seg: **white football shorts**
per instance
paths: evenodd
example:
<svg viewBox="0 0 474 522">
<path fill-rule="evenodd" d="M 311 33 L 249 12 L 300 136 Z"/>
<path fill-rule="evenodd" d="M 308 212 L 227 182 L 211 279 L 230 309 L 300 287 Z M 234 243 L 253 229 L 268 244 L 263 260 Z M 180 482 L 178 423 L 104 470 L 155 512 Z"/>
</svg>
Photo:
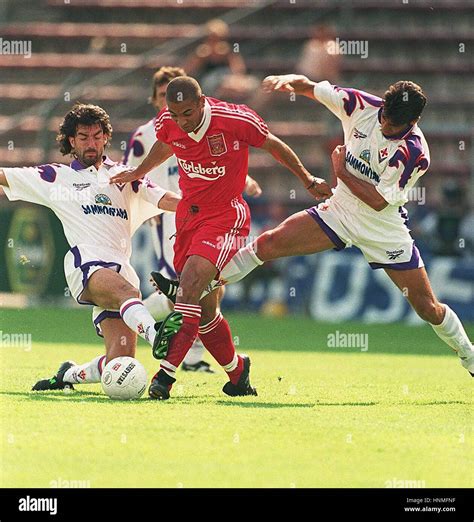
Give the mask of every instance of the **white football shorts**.
<svg viewBox="0 0 474 522">
<path fill-rule="evenodd" d="M 93 305 L 92 318 L 97 334 L 102 336 L 100 325 L 101 321 L 106 318 L 121 318 L 120 314 L 118 310 L 106 310 L 95 305 L 94 303 L 81 299 L 81 296 L 89 279 L 93 273 L 100 269 L 107 268 L 114 270 L 127 280 L 135 288 L 139 289 L 139 279 L 128 258 L 123 253 L 105 248 L 89 245 L 82 244 L 72 247 L 66 254 L 64 260 L 64 270 L 67 283 L 70 291 L 75 300 L 80 304 L 89 305 Z"/>
<path fill-rule="evenodd" d="M 360 249 L 372 269 L 385 268 L 400 270 L 405 270 L 423 267 L 423 261 L 406 224 L 407 218 L 405 209 L 401 207 L 397 211 L 392 207 L 387 207 L 378 213 L 356 198 L 333 196 L 324 202 L 305 211 L 319 224 L 322 229 L 335 245 L 335 250 L 340 250 L 354 246 Z"/>
</svg>

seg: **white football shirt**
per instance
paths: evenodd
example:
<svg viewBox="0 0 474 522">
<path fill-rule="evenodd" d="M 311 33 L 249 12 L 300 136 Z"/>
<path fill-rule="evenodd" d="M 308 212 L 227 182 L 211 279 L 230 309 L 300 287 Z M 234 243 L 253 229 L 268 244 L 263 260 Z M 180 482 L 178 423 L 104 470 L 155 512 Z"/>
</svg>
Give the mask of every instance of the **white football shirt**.
<svg viewBox="0 0 474 522">
<path fill-rule="evenodd" d="M 151 223 L 151 235 L 154 248 L 158 263 L 158 267 L 154 268 L 170 277 L 175 277 L 173 261 L 174 255 L 173 245 L 174 247 L 176 229 L 174 213 L 163 213 L 160 217 L 159 224 Z M 130 139 L 128 147 L 124 157 L 124 163 L 132 167 L 137 167 L 148 154 L 150 150 L 156 141 L 155 125 L 156 117 L 145 124 L 137 128 Z M 152 182 L 168 190 L 181 194 L 179 187 L 179 183 L 178 166 L 176 156 L 173 155 L 167 160 L 156 168 L 150 171 L 147 175 Z"/>
<path fill-rule="evenodd" d="M 399 213 L 399 208 L 409 200 L 409 192 L 429 167 L 430 157 L 427 143 L 422 132 L 416 124 L 398 136 L 385 137 L 381 130 L 380 121 L 383 99 L 359 90 L 331 85 L 328 81 L 317 82 L 314 91 L 315 97 L 340 119 L 344 130 L 344 143 L 346 147 L 346 169 L 355 176 L 376 186 L 377 190 L 389 204 L 384 213 Z M 351 191 L 339 178 L 334 194 L 334 198 L 355 198 Z"/>
<path fill-rule="evenodd" d="M 156 186 L 147 178 L 136 182 L 119 185 L 109 183 L 110 178 L 126 168 L 123 164 L 117 163 L 104 156 L 102 165 L 97 169 L 93 166 L 85 168 L 77 159 L 69 165 L 55 163 L 32 167 L 12 168 L 3 168 L 9 187 L 3 187 L 9 200 L 21 200 L 43 205 L 51 209 L 61 221 L 67 241 L 71 247 L 82 244 L 116 251 L 129 259 L 131 252 L 131 237 L 138 227 L 146 220 L 162 212 L 158 207 L 158 203 L 167 191 Z"/>
</svg>

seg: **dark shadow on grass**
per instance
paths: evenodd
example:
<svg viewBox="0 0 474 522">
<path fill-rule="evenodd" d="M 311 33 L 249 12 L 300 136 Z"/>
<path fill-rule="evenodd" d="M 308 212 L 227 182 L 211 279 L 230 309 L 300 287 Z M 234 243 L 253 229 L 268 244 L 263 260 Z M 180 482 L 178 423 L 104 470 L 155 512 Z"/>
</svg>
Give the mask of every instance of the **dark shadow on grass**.
<svg viewBox="0 0 474 522">
<path fill-rule="evenodd" d="M 30 391 L 28 392 L 0 392 L 0 395 L 20 397 L 36 401 L 51 402 L 60 402 L 64 401 L 71 402 L 79 402 L 114 403 L 117 401 L 113 401 L 102 393 L 98 392 L 87 392 L 75 391 L 66 394 L 61 391 L 53 392 L 36 392 Z M 130 401 L 122 401 L 126 403 Z"/>
<path fill-rule="evenodd" d="M 253 408 L 312 408 L 318 405 L 314 403 L 280 403 L 258 402 L 253 401 L 251 402 L 242 401 L 226 400 L 217 400 L 217 405 L 233 406 Z"/>
</svg>

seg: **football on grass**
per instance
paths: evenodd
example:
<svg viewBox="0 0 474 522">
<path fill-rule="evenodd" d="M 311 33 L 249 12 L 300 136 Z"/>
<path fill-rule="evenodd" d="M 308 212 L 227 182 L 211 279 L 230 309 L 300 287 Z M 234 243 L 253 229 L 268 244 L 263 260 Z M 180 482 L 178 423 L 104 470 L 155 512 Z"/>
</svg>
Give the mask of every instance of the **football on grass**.
<svg viewBox="0 0 474 522">
<path fill-rule="evenodd" d="M 147 381 L 146 371 L 142 364 L 137 359 L 126 356 L 122 356 L 109 361 L 102 372 L 101 382 L 103 390 L 111 399 L 120 400 L 131 400 L 140 398 L 146 389 Z"/>
</svg>

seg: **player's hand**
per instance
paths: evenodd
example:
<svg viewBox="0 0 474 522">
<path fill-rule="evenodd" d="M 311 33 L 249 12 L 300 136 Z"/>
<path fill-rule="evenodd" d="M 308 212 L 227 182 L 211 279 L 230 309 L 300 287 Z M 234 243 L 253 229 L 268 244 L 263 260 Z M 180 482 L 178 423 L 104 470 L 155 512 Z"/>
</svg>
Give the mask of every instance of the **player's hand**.
<svg viewBox="0 0 474 522">
<path fill-rule="evenodd" d="M 308 78 L 302 75 L 290 74 L 285 75 L 267 76 L 262 82 L 262 89 L 266 92 L 280 91 L 285 92 L 298 92 L 298 87 L 303 87 L 307 86 L 309 82 Z"/>
<path fill-rule="evenodd" d="M 314 177 L 311 186 L 307 190 L 311 195 L 317 199 L 324 199 L 332 196 L 332 191 L 328 183 L 323 179 Z"/>
<path fill-rule="evenodd" d="M 255 198 L 259 197 L 262 193 L 262 190 L 260 186 L 256 180 L 249 176 L 247 176 L 246 181 L 245 189 L 245 194 L 251 197 L 255 197 Z"/>
<path fill-rule="evenodd" d="M 146 174 L 141 174 L 135 169 L 127 169 L 115 175 L 110 179 L 109 183 L 112 184 L 116 183 L 119 184 L 123 184 L 128 182 L 132 182 L 136 180 L 142 179 Z"/>
<path fill-rule="evenodd" d="M 331 158 L 334 172 L 338 178 L 345 170 L 346 158 L 346 145 L 338 145 L 331 154 Z"/>
</svg>

